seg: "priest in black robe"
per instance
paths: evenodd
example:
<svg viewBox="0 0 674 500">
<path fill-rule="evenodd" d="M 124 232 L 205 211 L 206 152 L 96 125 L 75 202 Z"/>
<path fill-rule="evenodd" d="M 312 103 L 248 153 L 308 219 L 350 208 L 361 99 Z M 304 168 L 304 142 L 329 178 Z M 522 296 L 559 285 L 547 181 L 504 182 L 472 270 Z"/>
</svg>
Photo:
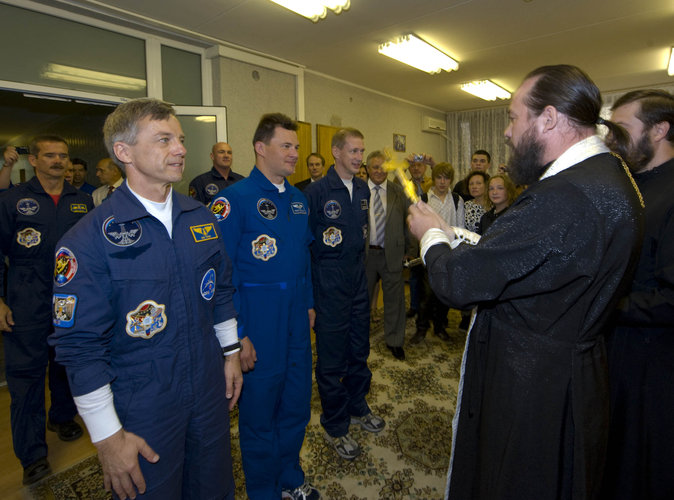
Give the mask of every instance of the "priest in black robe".
<svg viewBox="0 0 674 500">
<path fill-rule="evenodd" d="M 610 151 L 594 133 L 598 122 L 617 130 L 626 146 L 626 132 L 599 118 L 601 99 L 598 89 L 580 69 L 566 65 L 542 67 L 530 73 L 513 96 L 505 138 L 513 150 L 509 171 L 515 183 L 530 185 L 500 219 L 496 220 L 475 245 L 458 244 L 461 231 L 445 226 L 432 210 L 421 203 L 410 207 L 409 222 L 413 233 L 420 239 L 431 286 L 440 300 L 457 309 L 477 307 L 466 343 L 453 429 L 453 439 L 446 498 L 453 500 L 537 500 L 594 499 L 598 494 L 605 457 L 608 419 L 608 373 L 602 328 L 630 280 L 640 243 L 642 208 L 637 190 L 624 163 Z"/>
<path fill-rule="evenodd" d="M 638 90 L 623 95 L 612 106 L 612 120 L 628 129 L 632 140 L 627 158 L 645 202 L 645 234 L 639 262 L 629 293 L 620 301 L 615 323 L 607 338 L 611 411 L 608 454 L 601 500 L 674 500 L 674 350 L 674 195 L 674 95 L 661 90 Z"/>
</svg>

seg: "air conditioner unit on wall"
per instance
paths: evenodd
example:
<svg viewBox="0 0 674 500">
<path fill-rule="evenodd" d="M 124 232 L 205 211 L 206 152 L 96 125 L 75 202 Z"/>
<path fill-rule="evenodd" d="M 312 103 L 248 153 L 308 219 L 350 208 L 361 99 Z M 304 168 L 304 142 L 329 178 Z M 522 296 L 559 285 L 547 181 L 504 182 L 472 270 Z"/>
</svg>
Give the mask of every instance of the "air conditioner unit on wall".
<svg viewBox="0 0 674 500">
<path fill-rule="evenodd" d="M 444 133 L 447 129 L 445 120 L 438 119 L 428 116 L 422 116 L 422 131 L 426 132 L 437 133 Z"/>
</svg>

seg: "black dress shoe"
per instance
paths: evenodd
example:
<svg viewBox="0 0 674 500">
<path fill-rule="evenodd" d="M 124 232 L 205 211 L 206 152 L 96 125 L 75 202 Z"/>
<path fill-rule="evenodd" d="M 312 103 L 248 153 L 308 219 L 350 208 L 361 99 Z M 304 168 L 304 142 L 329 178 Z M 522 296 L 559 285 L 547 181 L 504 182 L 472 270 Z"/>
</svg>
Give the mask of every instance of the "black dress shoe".
<svg viewBox="0 0 674 500">
<path fill-rule="evenodd" d="M 51 474 L 51 468 L 45 456 L 32 463 L 24 468 L 23 477 L 23 484 L 28 485 L 32 484 Z"/>
<path fill-rule="evenodd" d="M 417 344 L 424 340 L 426 333 L 425 331 L 417 330 L 416 332 L 410 340 L 410 344 Z"/>
<path fill-rule="evenodd" d="M 458 327 L 458 329 L 462 330 L 467 331 L 470 324 L 471 316 L 469 315 L 462 315 L 462 318 Z"/>
<path fill-rule="evenodd" d="M 400 360 L 405 360 L 405 355 L 404 350 L 402 347 L 398 346 L 393 346 L 387 345 L 388 348 L 392 353 L 394 357 Z"/>
<path fill-rule="evenodd" d="M 47 425 L 47 429 L 51 431 L 56 432 L 60 440 L 65 441 L 72 441 L 77 439 L 82 436 L 83 432 L 82 427 L 77 423 L 73 420 L 67 422 L 61 423 L 55 423 L 48 421 Z"/>
<path fill-rule="evenodd" d="M 448 341 L 449 340 L 449 336 L 446 332 L 444 328 L 434 328 L 434 334 L 439 338 L 444 341 Z"/>
</svg>

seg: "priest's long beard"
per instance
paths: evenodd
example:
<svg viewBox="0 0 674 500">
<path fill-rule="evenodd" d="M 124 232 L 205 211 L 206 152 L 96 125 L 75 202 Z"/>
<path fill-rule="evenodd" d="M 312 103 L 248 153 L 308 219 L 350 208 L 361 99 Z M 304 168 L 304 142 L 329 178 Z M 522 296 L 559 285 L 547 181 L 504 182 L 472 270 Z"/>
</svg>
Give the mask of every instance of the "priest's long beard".
<svg viewBox="0 0 674 500">
<path fill-rule="evenodd" d="M 630 145 L 627 161 L 629 167 L 632 172 L 637 173 L 643 170 L 654 157 L 654 148 L 647 133 L 643 132 L 637 144 Z"/>
<path fill-rule="evenodd" d="M 512 153 L 508 167 L 508 174 L 514 183 L 520 185 L 527 185 L 532 184 L 538 180 L 548 166 L 543 164 L 543 146 L 534 133 L 534 128 L 532 127 L 524 133 L 518 145 L 515 147 L 509 138 L 506 143 L 512 148 Z"/>
</svg>

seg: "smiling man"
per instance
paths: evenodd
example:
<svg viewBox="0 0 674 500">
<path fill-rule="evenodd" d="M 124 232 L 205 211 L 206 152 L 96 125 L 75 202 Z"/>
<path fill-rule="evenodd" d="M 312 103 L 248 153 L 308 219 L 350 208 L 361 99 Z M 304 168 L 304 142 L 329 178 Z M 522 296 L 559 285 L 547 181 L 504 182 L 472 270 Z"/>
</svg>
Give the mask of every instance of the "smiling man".
<svg viewBox="0 0 674 500">
<path fill-rule="evenodd" d="M 77 412 L 73 403 L 64 368 L 54 361 L 54 351 L 48 347 L 47 336 L 52 332 L 51 311 L 51 292 L 55 247 L 59 238 L 93 208 L 92 198 L 64 181 L 66 167 L 69 163 L 68 145 L 59 136 L 41 136 L 34 139 L 30 146 L 29 161 L 35 169 L 35 175 L 30 181 L 14 187 L 0 195 L 0 303 L 0 329 L 3 333 L 7 381 L 11 397 L 11 420 L 14 449 L 24 468 L 23 483 L 30 484 L 50 473 L 45 436 L 45 405 L 44 390 L 46 369 L 49 365 L 49 385 L 51 401 L 47 425 L 49 429 L 57 431 L 60 439 L 68 441 L 81 437 L 82 429 L 73 419 Z M 5 256 L 9 262 L 6 293 L 2 288 Z"/>
<path fill-rule="evenodd" d="M 225 142 L 219 142 L 213 145 L 211 154 L 212 166 L 211 170 L 196 177 L 190 182 L 189 189 L 189 195 L 207 206 L 219 191 L 236 182 L 244 178 L 242 175 L 232 171 L 233 157 L 233 151 L 231 146 Z"/>
<path fill-rule="evenodd" d="M 200 498 L 233 499 L 234 491 L 230 449 L 228 410 L 236 403 L 242 384 L 230 262 L 225 252 L 215 217 L 201 204 L 172 190 L 172 184 L 182 179 L 186 151 L 182 129 L 172 107 L 163 101 L 145 98 L 124 102 L 105 120 L 104 138 L 108 151 L 128 177 L 112 196 L 59 241 L 54 286 L 54 333 L 50 341 L 56 346 L 57 359 L 65 365 L 75 401 L 98 451 L 106 487 L 120 497 L 163 499 Z"/>
<path fill-rule="evenodd" d="M 241 354 L 244 384 L 239 413 L 240 443 L 248 497 L 252 500 L 291 498 L 295 500 L 316 500 L 321 496 L 306 480 L 298 458 L 310 416 L 311 376 L 312 365 L 310 331 L 315 317 L 311 284 L 309 245 L 312 238 L 308 228 L 308 209 L 306 199 L 298 189 L 290 185 L 285 178 L 295 171 L 299 147 L 296 122 L 280 112 L 262 115 L 252 141 L 257 162 L 249 177 L 217 194 L 210 207 L 218 218 L 227 250 L 233 261 L 243 348 Z"/>
<path fill-rule="evenodd" d="M 316 323 L 315 327 L 317 355 L 316 378 L 323 411 L 320 419 L 328 442 L 343 459 L 354 460 L 361 452 L 360 446 L 349 434 L 350 423 L 359 425 L 368 432 L 378 433 L 385 427 L 385 421 L 372 413 L 365 399 L 370 387 L 371 373 L 368 367 L 370 308 L 364 257 L 368 226 L 368 212 L 370 192 L 366 183 L 355 176 L 361 166 L 365 149 L 363 133 L 353 128 L 345 128 L 336 132 L 332 139 L 332 152 L 335 162 L 324 178 L 310 185 L 305 191 L 310 205 L 309 219 L 311 230 L 315 239 L 311 247 Z"/>
</svg>

